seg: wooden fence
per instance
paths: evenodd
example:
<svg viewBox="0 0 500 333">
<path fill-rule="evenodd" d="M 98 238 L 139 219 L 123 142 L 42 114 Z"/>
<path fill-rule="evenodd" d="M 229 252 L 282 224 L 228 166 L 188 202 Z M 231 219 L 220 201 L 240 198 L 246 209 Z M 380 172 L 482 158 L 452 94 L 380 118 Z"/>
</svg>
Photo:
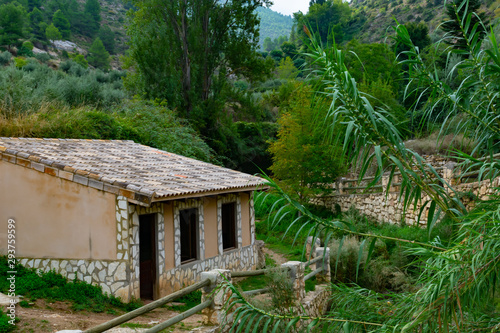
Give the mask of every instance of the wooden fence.
<svg viewBox="0 0 500 333">
<path fill-rule="evenodd" d="M 229 317 L 224 311 L 224 305 L 229 295 L 225 294 L 219 286 L 226 281 L 230 281 L 234 277 L 249 277 L 263 275 L 276 268 L 269 268 L 251 271 L 233 271 L 217 269 L 201 273 L 200 281 L 130 312 L 84 331 L 84 333 L 100 333 L 127 322 L 139 316 L 143 315 L 192 292 L 201 289 L 202 293 L 202 299 L 200 304 L 157 325 L 144 331 L 148 333 L 154 333 L 159 332 L 201 311 L 204 316 L 204 324 L 222 326 L 229 323 L 224 321 Z M 325 247 L 320 247 L 319 239 L 310 237 L 307 246 L 307 256 L 310 260 L 304 262 L 292 261 L 282 264 L 278 269 L 288 272 L 293 282 L 293 291 L 296 301 L 300 303 L 305 298 L 305 281 L 316 276 L 319 282 L 330 281 L 330 266 L 329 249 Z M 247 296 L 260 294 L 269 292 L 269 288 L 264 288 L 242 292 Z M 304 276 L 304 270 L 311 265 L 315 265 L 311 272 Z"/>
</svg>

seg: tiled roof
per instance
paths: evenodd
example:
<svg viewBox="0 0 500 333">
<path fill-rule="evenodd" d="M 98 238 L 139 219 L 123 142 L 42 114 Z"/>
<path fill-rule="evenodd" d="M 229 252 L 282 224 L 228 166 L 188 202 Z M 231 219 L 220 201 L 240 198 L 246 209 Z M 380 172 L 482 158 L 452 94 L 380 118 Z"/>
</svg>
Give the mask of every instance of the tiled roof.
<svg viewBox="0 0 500 333">
<path fill-rule="evenodd" d="M 253 190 L 264 182 L 261 178 L 182 156 L 170 153 L 129 141 L 111 140 L 44 139 L 11 138 L 0 138 L 0 159 L 81 184 L 126 197 L 131 201 L 148 206 L 153 200 L 167 200 L 174 197 L 182 197 L 243 190 Z"/>
</svg>

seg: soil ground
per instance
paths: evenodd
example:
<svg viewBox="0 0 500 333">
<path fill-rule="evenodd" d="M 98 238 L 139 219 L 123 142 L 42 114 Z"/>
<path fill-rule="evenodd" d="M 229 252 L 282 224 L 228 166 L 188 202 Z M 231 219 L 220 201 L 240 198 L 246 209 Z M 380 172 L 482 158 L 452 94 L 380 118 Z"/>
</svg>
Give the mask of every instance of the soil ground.
<svg viewBox="0 0 500 333">
<path fill-rule="evenodd" d="M 105 322 L 110 320 L 121 314 L 97 313 L 85 311 L 75 311 L 71 309 L 71 303 L 67 302 L 56 302 L 50 303 L 45 300 L 37 300 L 30 308 L 16 307 L 16 316 L 19 320 L 16 325 L 14 332 L 38 333 L 47 332 L 56 332 L 62 330 L 84 330 Z M 123 325 L 108 331 L 111 333 L 117 333 L 140 332 L 146 329 L 154 326 L 178 314 L 178 312 L 171 311 L 167 308 L 159 308 L 151 312 L 136 318 Z M 185 333 L 202 326 L 202 317 L 200 313 L 187 318 L 163 332 L 176 333 Z M 289 260 L 282 255 L 264 247 L 264 252 L 274 260 L 277 266 Z M 266 300 L 266 295 L 260 295 L 261 300 Z"/>
<path fill-rule="evenodd" d="M 13 332 L 28 332 L 32 333 L 45 332 L 56 332 L 60 330 L 84 330 L 115 318 L 117 314 L 97 313 L 82 311 L 72 311 L 70 303 L 60 302 L 48 303 L 44 300 L 38 300 L 29 308 L 16 307 L 16 315 L 20 320 L 16 325 L 16 330 Z M 165 308 L 159 308 L 151 312 L 136 318 L 123 325 L 108 331 L 115 333 L 138 332 L 154 326 L 174 316 L 179 313 Z M 191 331 L 193 328 L 201 326 L 202 317 L 200 314 L 196 314 L 177 324 L 164 332 L 173 332 L 178 333 Z"/>
</svg>

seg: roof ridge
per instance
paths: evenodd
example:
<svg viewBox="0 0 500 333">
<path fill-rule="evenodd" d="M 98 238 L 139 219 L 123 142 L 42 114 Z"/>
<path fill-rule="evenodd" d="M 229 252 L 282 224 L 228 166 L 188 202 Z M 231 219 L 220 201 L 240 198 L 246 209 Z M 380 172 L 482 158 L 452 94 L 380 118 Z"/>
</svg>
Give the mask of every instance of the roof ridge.
<svg viewBox="0 0 500 333">
<path fill-rule="evenodd" d="M 31 141 L 64 141 L 85 142 L 91 141 L 112 142 L 120 142 L 131 143 L 129 142 L 136 143 L 132 140 L 128 140 L 110 139 L 88 139 L 66 138 L 37 138 L 15 137 L 0 137 L 0 141 L 4 139 L 7 140 Z"/>
</svg>

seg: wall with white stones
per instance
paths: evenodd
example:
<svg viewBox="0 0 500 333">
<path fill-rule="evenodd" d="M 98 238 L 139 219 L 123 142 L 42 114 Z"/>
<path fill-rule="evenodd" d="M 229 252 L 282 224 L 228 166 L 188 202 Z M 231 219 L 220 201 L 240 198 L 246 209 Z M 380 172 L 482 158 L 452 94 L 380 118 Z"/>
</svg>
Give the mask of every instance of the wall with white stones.
<svg viewBox="0 0 500 333">
<path fill-rule="evenodd" d="M 313 203 L 329 207 L 332 211 L 336 211 L 336 205 L 340 206 L 341 211 L 347 211 L 350 207 L 354 207 L 363 214 L 380 222 L 386 222 L 396 224 L 405 223 L 411 225 L 426 225 L 429 208 L 429 204 L 425 207 L 422 213 L 420 213 L 423 204 L 430 200 L 429 195 L 423 194 L 415 209 L 411 204 L 405 212 L 402 198 L 400 198 L 399 188 L 396 187 L 395 190 L 388 193 L 352 194 L 348 194 L 336 195 L 315 199 Z M 459 193 L 468 193 L 463 196 L 459 199 L 469 212 L 475 205 L 475 199 L 488 200 L 495 192 L 500 185 L 500 177 L 492 180 L 488 179 L 478 182 L 454 185 L 454 189 Z M 454 192 L 450 192 L 450 196 L 454 196 Z"/>
<path fill-rule="evenodd" d="M 255 244 L 253 202 L 250 202 L 250 212 L 242 212 L 240 196 L 236 193 L 217 197 L 218 239 L 218 255 L 210 258 L 205 258 L 205 238 L 203 198 L 173 201 L 173 217 L 175 229 L 174 238 L 174 253 L 165 253 L 165 215 L 164 203 L 153 203 L 149 208 L 129 203 L 124 196 L 116 196 L 116 238 L 117 254 L 115 260 L 79 260 L 50 258 L 44 259 L 22 258 L 19 263 L 27 267 L 38 269 L 44 272 L 52 270 L 71 280 L 76 279 L 101 287 L 104 292 L 120 297 L 123 301 L 127 302 L 133 298 L 140 298 L 139 225 L 139 216 L 145 214 L 156 214 L 157 228 L 157 297 L 161 297 L 180 289 L 184 286 L 196 282 L 202 272 L 214 269 L 247 270 L 255 269 L 258 261 L 258 252 Z M 194 207 L 198 208 L 199 239 L 200 243 L 198 260 L 184 264 L 180 261 L 180 245 L 179 210 Z M 222 245 L 221 218 L 220 208 L 222 204 L 228 202 L 236 202 L 238 248 L 223 252 Z M 251 232 L 251 245 L 242 247 L 242 214 L 250 214 Z M 175 267 L 166 271 L 166 255 L 174 257 Z"/>
</svg>

